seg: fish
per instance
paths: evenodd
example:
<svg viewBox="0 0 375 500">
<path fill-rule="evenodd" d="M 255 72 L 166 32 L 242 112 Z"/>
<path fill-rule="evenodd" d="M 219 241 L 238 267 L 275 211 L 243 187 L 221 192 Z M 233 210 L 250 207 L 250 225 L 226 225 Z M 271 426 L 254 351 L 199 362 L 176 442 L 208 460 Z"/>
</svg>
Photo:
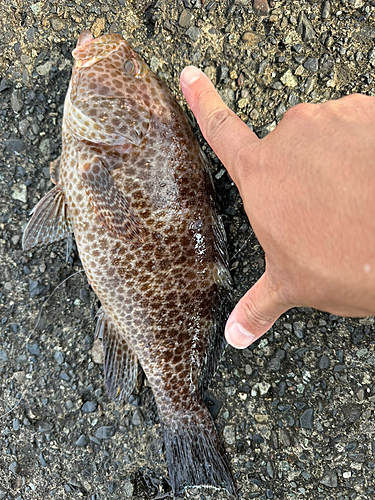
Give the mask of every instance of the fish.
<svg viewBox="0 0 375 500">
<path fill-rule="evenodd" d="M 223 328 L 231 308 L 231 284 L 224 226 L 216 208 L 215 193 L 207 160 L 180 105 L 166 86 L 120 34 L 106 34 L 95 39 L 89 31 L 82 31 L 73 52 L 74 62 L 63 114 L 61 156 L 51 163 L 50 178 L 55 185 L 34 208 L 23 235 L 23 250 L 28 251 L 74 235 L 81 261 L 89 282 L 100 301 L 95 334 L 102 341 L 105 385 L 110 398 L 119 402 L 131 394 L 136 384 L 139 362 L 152 389 L 163 433 L 168 470 L 174 495 L 181 496 L 186 488 L 199 486 L 224 489 L 236 497 L 236 486 L 227 455 L 202 396 L 212 377 L 225 347 Z"/>
</svg>

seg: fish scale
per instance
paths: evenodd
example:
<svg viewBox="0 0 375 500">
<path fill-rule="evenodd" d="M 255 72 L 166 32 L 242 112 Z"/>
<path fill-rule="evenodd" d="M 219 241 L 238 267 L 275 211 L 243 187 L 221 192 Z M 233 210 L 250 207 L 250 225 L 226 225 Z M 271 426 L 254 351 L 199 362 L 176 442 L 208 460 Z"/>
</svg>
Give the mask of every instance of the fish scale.
<svg viewBox="0 0 375 500">
<path fill-rule="evenodd" d="M 101 303 L 96 332 L 103 344 L 105 383 L 110 398 L 118 400 L 128 397 L 134 388 L 139 360 L 153 391 L 164 436 L 167 463 L 174 493 L 178 497 L 186 487 L 200 486 L 224 488 L 235 496 L 236 492 L 228 460 L 210 415 L 202 399 L 202 390 L 210 381 L 224 347 L 223 326 L 230 308 L 230 275 L 228 269 L 224 230 L 214 202 L 214 191 L 206 160 L 182 110 L 170 92 L 120 35 L 105 35 L 96 39 L 88 32 L 83 32 L 73 53 L 75 61 L 64 108 L 62 151 L 60 159 L 51 165 L 51 177 L 56 185 L 36 207 L 22 238 L 25 251 L 64 238 L 73 230 L 81 260 L 89 281 Z"/>
</svg>

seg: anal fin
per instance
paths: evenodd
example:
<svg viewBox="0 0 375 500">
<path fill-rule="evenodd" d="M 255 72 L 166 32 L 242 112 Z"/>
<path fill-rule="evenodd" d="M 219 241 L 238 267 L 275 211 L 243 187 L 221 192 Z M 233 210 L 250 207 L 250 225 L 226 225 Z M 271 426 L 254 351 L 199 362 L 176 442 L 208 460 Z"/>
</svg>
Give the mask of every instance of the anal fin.
<svg viewBox="0 0 375 500">
<path fill-rule="evenodd" d="M 79 170 L 79 174 L 82 180 L 91 205 L 101 224 L 116 237 L 131 240 L 131 241 L 142 240 L 142 222 L 133 212 L 127 199 L 117 186 L 113 178 L 98 156 L 94 156 L 90 161 L 80 165 Z"/>
<path fill-rule="evenodd" d="M 226 276 L 223 284 L 219 283 L 217 293 L 216 302 L 213 308 L 212 317 L 212 322 L 210 336 L 210 341 L 206 349 L 204 360 L 201 372 L 199 376 L 198 388 L 202 396 L 209 386 L 212 378 L 216 371 L 218 365 L 227 345 L 227 342 L 224 335 L 224 329 L 226 322 L 233 307 L 233 302 L 230 284 Z M 226 267 L 224 270 L 226 274 Z"/>
<path fill-rule="evenodd" d="M 65 200 L 64 194 L 61 186 L 57 185 L 45 195 L 31 211 L 32 217 L 25 229 L 22 242 L 22 248 L 26 251 L 38 246 L 43 246 L 60 240 L 66 237 L 73 232 L 72 224 L 68 213 L 68 209 Z"/>
<path fill-rule="evenodd" d="M 137 379 L 138 365 L 137 356 L 122 335 L 118 333 L 114 324 L 103 308 L 100 308 L 97 314 L 98 318 L 95 334 L 97 338 L 101 339 L 104 353 L 104 366 L 105 384 L 109 397 L 114 400 L 121 400 L 127 398 L 133 392 Z"/>
</svg>

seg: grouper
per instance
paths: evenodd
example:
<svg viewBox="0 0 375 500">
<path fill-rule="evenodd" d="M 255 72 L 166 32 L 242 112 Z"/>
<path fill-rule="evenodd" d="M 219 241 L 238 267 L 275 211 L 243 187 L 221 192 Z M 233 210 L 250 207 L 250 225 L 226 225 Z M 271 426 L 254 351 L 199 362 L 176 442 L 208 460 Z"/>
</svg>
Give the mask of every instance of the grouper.
<svg viewBox="0 0 375 500">
<path fill-rule="evenodd" d="M 164 437 L 167 464 L 174 494 L 179 497 L 187 486 L 222 488 L 235 495 L 236 491 L 228 459 L 202 395 L 216 368 L 224 347 L 223 326 L 230 310 L 231 288 L 224 228 L 215 205 L 215 195 L 207 161 L 194 135 L 186 115 L 166 86 L 119 34 L 107 34 L 94 39 L 90 32 L 83 31 L 73 52 L 74 64 L 64 107 L 61 156 L 50 165 L 51 180 L 55 185 L 35 207 L 23 237 L 23 247 L 25 251 L 60 240 L 73 232 L 81 260 L 89 282 L 100 301 L 96 333 L 103 345 L 105 386 L 111 399 L 122 400 L 132 393 L 137 379 L 138 361 L 142 367 L 153 392 Z"/>
</svg>

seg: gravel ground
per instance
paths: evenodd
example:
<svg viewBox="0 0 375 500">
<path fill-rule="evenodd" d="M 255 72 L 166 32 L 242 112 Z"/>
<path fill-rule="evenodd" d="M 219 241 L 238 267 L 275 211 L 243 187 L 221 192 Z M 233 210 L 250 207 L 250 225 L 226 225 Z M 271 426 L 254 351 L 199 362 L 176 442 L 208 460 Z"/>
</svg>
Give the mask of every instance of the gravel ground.
<svg viewBox="0 0 375 500">
<path fill-rule="evenodd" d="M 138 390 L 127 403 L 113 404 L 104 391 L 100 352 L 93 342 L 97 301 L 86 280 L 74 244 L 67 263 L 65 241 L 28 254 L 21 251 L 21 236 L 31 208 L 50 189 L 49 162 L 59 156 L 63 101 L 72 64 L 71 51 L 81 29 L 90 28 L 95 36 L 111 31 L 122 33 L 185 105 L 178 84 L 179 73 L 186 64 L 199 65 L 212 80 L 226 103 L 262 138 L 274 128 L 287 109 L 300 102 L 318 102 L 355 92 L 375 95 L 375 2 L 360 0 L 323 1 L 282 1 L 263 5 L 264 16 L 254 12 L 250 0 L 125 0 L 30 1 L 5 0 L 0 7 L 0 226 L 0 303 L 1 307 L 0 370 L 0 499 L 88 498 L 92 500 L 172 498 L 158 419 L 150 388 L 140 375 Z M 374 319 L 345 319 L 307 309 L 291 309 L 255 346 L 240 352 L 228 347 L 206 397 L 224 441 L 238 485 L 240 499 L 373 499 L 375 495 L 375 330 Z M 249 225 L 237 191 L 221 164 L 201 141 L 210 160 L 228 236 L 236 298 L 240 297 L 264 270 L 264 257 Z M 224 493 L 190 490 L 185 497 L 197 500 L 227 499 Z"/>
</svg>

